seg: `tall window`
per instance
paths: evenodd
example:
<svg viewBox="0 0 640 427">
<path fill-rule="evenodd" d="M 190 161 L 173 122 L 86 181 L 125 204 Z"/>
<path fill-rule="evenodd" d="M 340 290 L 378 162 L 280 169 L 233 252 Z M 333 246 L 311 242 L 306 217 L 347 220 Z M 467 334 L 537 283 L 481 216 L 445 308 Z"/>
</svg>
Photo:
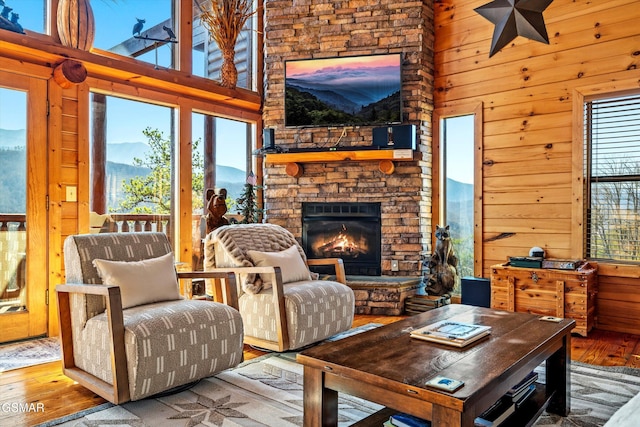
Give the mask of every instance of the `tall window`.
<svg viewBox="0 0 640 427">
<path fill-rule="evenodd" d="M 242 196 L 247 177 L 252 171 L 252 149 L 255 145 L 253 128 L 252 124 L 199 113 L 192 113 L 192 130 L 194 159 L 193 170 L 202 171 L 200 179 L 196 180 L 195 175 L 193 185 L 193 210 L 194 226 L 199 223 L 199 227 L 193 227 L 193 269 L 202 269 L 203 258 L 201 241 L 206 231 L 206 225 L 203 218 L 208 214 L 207 207 L 206 192 L 209 188 L 215 190 L 215 194 L 220 194 L 220 189 L 225 189 L 227 193 L 226 199 L 227 213 L 225 217 L 231 220 L 237 219 L 238 213 L 237 199 Z"/>
<path fill-rule="evenodd" d="M 27 162 L 27 94 L 22 91 L 0 88 L 0 194 L 4 195 L 0 199 L 0 314 L 7 312 L 26 310 L 26 254 Z"/>
<path fill-rule="evenodd" d="M 111 231 L 164 231 L 171 237 L 172 216 L 175 202 L 175 170 L 174 159 L 176 134 L 174 112 L 172 108 L 100 94 L 91 93 L 91 213 L 109 216 L 104 219 L 110 223 Z"/>
<path fill-rule="evenodd" d="M 596 100 L 585 103 L 585 151 L 585 200 L 586 204 L 585 215 L 585 248 L 587 258 L 623 261 L 640 261 L 640 95 L 636 95 Z"/>
<path fill-rule="evenodd" d="M 443 198 L 441 202 L 440 222 L 442 226 L 449 225 L 452 239 L 459 260 L 458 271 L 460 277 L 469 276 L 474 276 L 474 114 L 443 118 L 440 123 L 441 179 L 441 194 Z"/>
</svg>

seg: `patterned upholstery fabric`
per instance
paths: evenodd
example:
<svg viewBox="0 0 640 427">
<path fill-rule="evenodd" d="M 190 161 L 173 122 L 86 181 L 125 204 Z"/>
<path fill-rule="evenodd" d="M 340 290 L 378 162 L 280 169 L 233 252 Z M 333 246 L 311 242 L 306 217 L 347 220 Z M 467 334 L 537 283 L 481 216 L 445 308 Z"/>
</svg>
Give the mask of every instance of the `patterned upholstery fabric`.
<svg viewBox="0 0 640 427">
<path fill-rule="evenodd" d="M 131 400 L 137 400 L 177 386 L 185 384 L 234 366 L 241 362 L 243 346 L 243 323 L 238 311 L 225 305 L 207 301 L 179 300 L 143 305 L 123 310 L 125 333 L 125 348 Z M 171 248 L 166 236 L 161 233 L 98 234 L 69 236 L 64 245 L 67 283 L 102 283 L 91 261 L 96 258 L 124 261 L 136 261 L 160 256 L 170 252 Z M 109 345 L 109 333 L 103 297 L 83 298 L 82 294 L 73 294 L 71 298 L 72 322 L 74 345 L 74 359 L 76 366 L 111 384 L 113 383 Z M 144 283 L 148 287 L 152 292 L 152 283 Z"/>
<path fill-rule="evenodd" d="M 322 340 L 340 332 L 347 330 L 352 326 L 355 301 L 353 291 L 347 286 L 338 282 L 319 280 L 311 280 L 291 283 L 283 285 L 290 349 L 295 349 Z M 246 254 L 248 250 L 267 252 L 280 251 L 296 245 L 305 261 L 306 257 L 301 247 L 289 231 L 279 226 L 271 224 L 240 224 L 220 227 L 206 236 L 204 248 L 205 258 L 205 271 L 218 267 L 245 267 L 254 265 Z M 252 283 L 253 277 L 241 274 L 239 280 L 242 284 L 239 294 L 239 307 L 245 327 L 245 335 L 276 342 L 277 336 L 275 308 L 271 289 L 261 290 L 257 293 L 246 291 L 245 283 Z"/>
<path fill-rule="evenodd" d="M 340 332 L 350 329 L 353 321 L 354 307 L 353 292 L 347 286 L 337 282 L 316 280 L 296 282 L 283 285 L 287 320 L 287 329 L 289 333 L 289 345 L 291 349 L 296 349 L 325 339 Z M 278 338 L 273 302 L 272 289 L 267 289 L 256 295 L 252 294 L 244 294 L 239 300 L 239 308 L 244 321 L 246 335 L 275 342 Z"/>
</svg>

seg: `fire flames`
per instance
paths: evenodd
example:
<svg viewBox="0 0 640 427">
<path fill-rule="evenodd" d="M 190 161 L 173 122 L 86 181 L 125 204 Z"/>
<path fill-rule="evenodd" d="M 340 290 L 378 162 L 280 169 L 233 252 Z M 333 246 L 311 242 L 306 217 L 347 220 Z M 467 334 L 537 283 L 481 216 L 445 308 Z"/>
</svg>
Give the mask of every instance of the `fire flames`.
<svg viewBox="0 0 640 427">
<path fill-rule="evenodd" d="M 356 258 L 361 254 L 366 254 L 368 251 L 366 240 L 362 238 L 359 239 L 348 232 L 346 225 L 342 224 L 341 229 L 337 234 L 330 235 L 325 239 L 319 238 L 314 247 L 314 252 L 316 256 L 327 257 L 343 257 Z"/>
</svg>

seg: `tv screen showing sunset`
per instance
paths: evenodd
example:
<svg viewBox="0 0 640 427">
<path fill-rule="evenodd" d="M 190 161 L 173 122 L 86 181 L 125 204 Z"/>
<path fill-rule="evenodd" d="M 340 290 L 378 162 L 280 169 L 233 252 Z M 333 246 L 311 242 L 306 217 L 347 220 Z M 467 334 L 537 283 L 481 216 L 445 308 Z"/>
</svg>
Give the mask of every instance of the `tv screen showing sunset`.
<svg viewBox="0 0 640 427">
<path fill-rule="evenodd" d="M 305 126 L 329 126 L 385 124 L 402 122 L 401 113 L 401 54 L 379 55 L 287 61 L 285 65 L 285 116 L 286 126 L 296 127 Z"/>
</svg>

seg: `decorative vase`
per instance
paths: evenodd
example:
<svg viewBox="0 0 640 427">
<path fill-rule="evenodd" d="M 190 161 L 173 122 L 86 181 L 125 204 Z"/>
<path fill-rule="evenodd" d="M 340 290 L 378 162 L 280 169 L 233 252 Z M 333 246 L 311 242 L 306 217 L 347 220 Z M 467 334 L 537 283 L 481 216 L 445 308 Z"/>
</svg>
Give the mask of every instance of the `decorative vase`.
<svg viewBox="0 0 640 427">
<path fill-rule="evenodd" d="M 229 49 L 227 50 L 223 50 L 222 53 L 223 60 L 221 68 L 221 86 L 228 88 L 233 89 L 237 86 L 238 74 L 237 69 L 235 65 L 235 49 Z"/>
<path fill-rule="evenodd" d="M 88 51 L 92 48 L 95 32 L 95 26 L 93 13 L 90 5 L 89 0 L 59 0 L 57 12 L 57 25 L 58 33 L 61 43 L 65 46 Z"/>
</svg>

